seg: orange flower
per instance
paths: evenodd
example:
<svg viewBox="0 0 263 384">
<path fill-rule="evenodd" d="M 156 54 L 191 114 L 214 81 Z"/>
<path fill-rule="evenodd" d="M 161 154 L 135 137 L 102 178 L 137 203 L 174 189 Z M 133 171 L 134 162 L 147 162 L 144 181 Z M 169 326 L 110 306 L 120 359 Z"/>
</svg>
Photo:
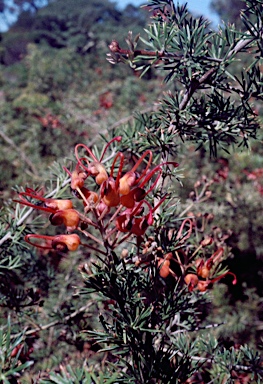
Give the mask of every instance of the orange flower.
<svg viewBox="0 0 263 384">
<path fill-rule="evenodd" d="M 81 243 L 79 236 L 76 234 L 67 234 L 52 236 L 41 235 L 35 234 L 29 234 L 25 236 L 25 241 L 30 244 L 36 247 L 43 249 L 52 249 L 62 251 L 73 251 L 77 250 L 79 246 Z M 32 242 L 31 239 L 43 240 L 47 241 L 46 242 L 45 246 L 40 243 Z"/>
<path fill-rule="evenodd" d="M 75 230 L 78 226 L 80 221 L 79 214 L 75 209 L 68 209 L 66 210 L 61 210 L 57 211 L 53 214 L 50 217 L 50 221 L 52 225 L 60 225 L 64 224 L 66 227 L 67 231 L 71 231 Z"/>
<path fill-rule="evenodd" d="M 72 201 L 67 199 L 57 199 L 45 198 L 39 193 L 30 188 L 27 188 L 25 192 L 20 192 L 19 195 L 19 199 L 14 199 L 13 201 L 33 208 L 36 209 L 51 213 L 54 213 L 59 210 L 63 210 L 72 209 L 73 207 Z M 38 203 L 33 203 L 26 199 L 26 196 L 44 203 L 44 205 L 43 206 L 36 204 Z"/>
</svg>

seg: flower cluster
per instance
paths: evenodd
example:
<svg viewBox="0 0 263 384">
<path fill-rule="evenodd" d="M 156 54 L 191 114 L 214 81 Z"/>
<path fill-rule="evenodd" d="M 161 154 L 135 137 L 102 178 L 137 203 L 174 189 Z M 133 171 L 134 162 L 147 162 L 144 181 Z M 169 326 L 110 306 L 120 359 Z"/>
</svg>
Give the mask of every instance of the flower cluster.
<svg viewBox="0 0 263 384">
<path fill-rule="evenodd" d="M 172 230 L 169 236 L 171 243 L 175 246 L 175 250 L 165 253 L 163 249 L 159 247 L 152 237 L 149 237 L 147 241 L 141 245 L 143 249 L 141 255 L 135 259 L 136 265 L 145 265 L 146 267 L 153 263 L 156 265 L 159 276 L 164 279 L 171 277 L 177 280 L 179 279 L 186 284 L 190 292 L 195 291 L 205 292 L 212 287 L 214 283 L 222 279 L 229 274 L 233 277 L 232 285 L 235 285 L 237 281 L 235 274 L 221 267 L 226 250 L 223 246 L 225 239 L 229 236 L 218 233 L 221 229 L 214 227 L 211 236 L 205 236 L 198 245 L 191 244 L 193 232 L 204 231 L 205 224 L 209 221 L 208 215 L 205 214 L 202 219 L 202 223 L 198 229 L 196 219 L 192 218 L 187 218 L 183 220 L 178 231 Z M 211 253 L 211 248 L 216 250 Z M 208 252 L 211 256 L 207 257 Z"/>
<path fill-rule="evenodd" d="M 212 256 L 207 259 L 199 258 L 195 260 L 195 265 L 196 269 L 195 273 L 187 273 L 184 278 L 184 280 L 187 285 L 190 292 L 194 290 L 199 290 L 201 293 L 212 287 L 213 284 L 223 278 L 227 275 L 232 275 L 233 279 L 232 284 L 235 285 L 237 281 L 235 276 L 232 272 L 228 271 L 224 271 L 215 276 L 215 267 L 221 260 L 224 252 L 224 248 L 220 248 L 212 254 Z"/>
<path fill-rule="evenodd" d="M 106 257 L 114 249 L 132 237 L 137 239 L 138 255 L 137 265 L 155 263 L 159 276 L 164 279 L 171 276 L 177 280 L 180 276 L 190 291 L 197 290 L 204 292 L 216 282 L 232 272 L 218 270 L 224 251 L 216 234 L 204 238 L 195 250 L 189 246 L 193 232 L 203 232 L 211 217 L 204 215 L 201 226 L 197 224 L 197 219 L 192 212 L 188 212 L 189 217 L 183 220 L 179 229 L 171 234 L 171 243 L 176 245 L 176 250 L 166 253 L 156 244 L 153 238 L 149 237 L 145 241 L 144 236 L 148 227 L 153 225 L 156 211 L 166 199 L 167 195 L 160 197 L 153 205 L 149 198 L 151 193 L 157 187 L 163 171 L 164 166 L 178 167 L 176 162 L 165 162 L 152 167 L 152 152 L 148 149 L 137 159 L 127 172 L 129 163 L 122 152 L 110 156 L 107 161 L 104 160 L 105 154 L 111 144 L 122 139 L 118 136 L 112 139 L 106 146 L 99 158 L 84 144 L 77 144 L 75 148 L 76 163 L 72 171 L 64 168 L 70 177 L 70 185 L 72 193 L 75 199 L 59 199 L 45 198 L 42 190 L 36 191 L 30 188 L 20 193 L 17 202 L 35 209 L 48 213 L 51 225 L 58 226 L 64 225 L 65 233 L 52 236 L 36 234 L 29 234 L 24 238 L 28 243 L 43 250 L 52 250 L 61 252 L 77 250 L 81 246 L 87 247 Z M 204 186 L 195 185 L 195 199 L 200 202 L 208 199 L 210 195 L 209 190 L 211 183 L 204 179 Z M 205 258 L 204 248 L 214 243 L 215 249 L 209 259 Z M 82 203 L 83 207 L 81 211 L 75 207 L 81 206 L 78 201 Z M 105 164 L 109 162 L 112 157 L 112 161 L 108 168 Z M 201 186 L 201 193 L 196 189 Z M 234 276 L 233 285 L 237 281 Z"/>
<path fill-rule="evenodd" d="M 81 245 L 94 249 L 94 247 L 83 244 L 79 236 L 80 233 L 96 242 L 99 246 L 98 251 L 102 254 L 113 249 L 131 236 L 135 236 L 140 243 L 148 227 L 154 224 L 154 214 L 166 198 L 166 194 L 153 206 L 147 199 L 148 195 L 155 189 L 162 174 L 164 165 L 179 166 L 174 162 L 165 162 L 152 167 L 152 151 L 146 150 L 128 172 L 124 170 L 127 165 L 124 153 L 118 152 L 114 157 L 111 165 L 107 171 L 103 158 L 108 148 L 115 141 L 120 142 L 122 137 L 118 136 L 111 140 L 106 146 L 100 158 L 96 157 L 92 151 L 84 144 L 77 144 L 75 148 L 76 165 L 73 171 L 65 170 L 71 178 L 71 188 L 73 195 L 83 203 L 83 213 L 73 207 L 73 200 L 63 199 L 48 199 L 43 196 L 43 192 L 27 188 L 25 192 L 19 193 L 19 198 L 15 201 L 50 214 L 49 218 L 51 225 L 64 225 L 66 233 L 61 235 L 49 236 L 34 234 L 27 235 L 25 239 L 29 243 L 43 249 L 67 250 L 74 251 Z M 99 231 L 100 236 L 95 235 L 93 231 Z M 84 156 L 80 156 L 79 151 L 84 151 Z M 106 247 L 106 252 L 102 251 L 101 246 Z M 73 232 L 77 230 L 79 234 Z"/>
</svg>

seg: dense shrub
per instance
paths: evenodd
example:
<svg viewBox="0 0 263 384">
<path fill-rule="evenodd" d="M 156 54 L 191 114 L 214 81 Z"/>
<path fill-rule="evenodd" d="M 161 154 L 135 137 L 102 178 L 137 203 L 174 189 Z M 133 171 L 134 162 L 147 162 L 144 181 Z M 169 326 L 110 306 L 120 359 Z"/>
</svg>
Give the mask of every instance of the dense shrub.
<svg viewBox="0 0 263 384">
<path fill-rule="evenodd" d="M 261 112 L 257 107 L 262 100 L 262 1 L 249 0 L 242 17 L 246 31 L 242 33 L 227 25 L 212 32 L 206 20 L 193 18 L 184 6 L 175 5 L 171 0 L 155 0 L 148 3 L 152 20 L 138 46 L 138 37 L 129 33 L 125 43 L 113 35 L 108 60 L 115 65 L 114 70 L 99 57 L 88 56 L 84 59 L 72 49 L 32 45 L 23 61 L 21 74 L 9 84 L 7 79 L 12 77 L 12 68 L 3 74 L 3 109 L 1 139 L 6 149 L 2 158 L 4 182 L 2 192 L 4 202 L 0 222 L 0 304 L 2 308 L 0 335 L 0 377 L 3 382 L 76 383 L 213 383 L 261 382 L 263 377 L 260 351 L 262 347 L 261 275 L 262 257 L 261 235 L 262 157 L 260 145 Z M 65 31 L 56 21 L 55 35 L 64 41 Z M 149 78 L 142 81 L 134 74 L 150 72 Z M 252 153 L 236 151 L 239 147 L 252 147 Z M 244 70 L 235 62 L 244 58 Z M 130 108 L 142 110 L 131 117 Z M 108 17 L 101 16 L 107 30 Z M 121 63 L 129 66 L 127 73 Z M 16 180 L 24 187 L 14 186 Z M 54 2 L 51 8 L 62 4 Z M 10 200 L 11 184 L 14 189 Z"/>
</svg>

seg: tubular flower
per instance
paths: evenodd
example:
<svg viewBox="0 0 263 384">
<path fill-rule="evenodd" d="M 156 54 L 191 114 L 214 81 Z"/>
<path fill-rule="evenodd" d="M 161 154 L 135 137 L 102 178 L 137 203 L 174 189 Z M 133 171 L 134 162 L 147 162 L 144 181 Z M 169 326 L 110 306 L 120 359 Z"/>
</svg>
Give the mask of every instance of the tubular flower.
<svg viewBox="0 0 263 384">
<path fill-rule="evenodd" d="M 119 231 L 125 233 L 130 232 L 132 228 L 133 224 L 132 220 L 130 216 L 131 215 L 125 214 L 121 214 L 116 220 L 116 226 Z"/>
<path fill-rule="evenodd" d="M 71 179 L 71 188 L 74 190 L 78 188 L 82 188 L 84 186 L 84 182 L 87 177 L 87 175 L 86 173 L 82 171 L 74 170 L 71 175 L 70 173 Z"/>
<path fill-rule="evenodd" d="M 170 272 L 170 260 L 166 259 L 160 258 L 158 262 L 159 274 L 162 278 L 167 278 L 169 276 Z"/>
<path fill-rule="evenodd" d="M 232 283 L 234 286 L 237 282 L 236 275 L 231 272 L 228 271 L 213 279 L 209 280 L 199 280 L 197 284 L 197 288 L 200 292 L 204 292 L 211 287 L 215 282 L 220 280 L 225 277 L 225 276 L 229 274 L 233 276 L 233 280 Z"/>
<path fill-rule="evenodd" d="M 223 255 L 224 249 L 221 247 L 208 259 L 207 260 L 199 259 L 196 260 L 197 274 L 199 276 L 203 278 L 207 278 L 210 276 L 210 272 L 215 262 L 219 261 Z"/>
<path fill-rule="evenodd" d="M 121 204 L 127 208 L 133 208 L 135 204 L 143 199 L 146 195 L 146 194 L 145 190 L 139 187 L 135 187 L 134 189 L 130 190 L 130 192 L 128 194 L 124 195 L 121 196 L 120 200 Z"/>
<path fill-rule="evenodd" d="M 131 187 L 135 184 L 136 180 L 136 173 L 131 171 L 128 171 L 124 176 L 120 178 L 119 183 L 119 191 L 121 195 L 127 195 L 130 193 L 131 189 Z"/>
<path fill-rule="evenodd" d="M 166 194 L 158 203 L 153 209 L 150 204 L 145 200 L 140 201 L 133 209 L 127 209 L 118 216 L 116 220 L 116 225 L 117 229 L 121 232 L 129 232 L 137 236 L 143 236 L 149 226 L 153 225 L 154 220 L 153 215 L 154 213 L 164 201 L 166 198 Z M 143 204 L 147 205 L 149 211 L 145 216 L 140 216 L 143 210 Z"/>
<path fill-rule="evenodd" d="M 34 189 L 27 188 L 25 192 L 20 192 L 19 195 L 19 199 L 14 199 L 13 201 L 17 202 L 24 205 L 40 210 L 51 213 L 55 213 L 56 211 L 61 210 L 72 209 L 73 207 L 72 201 L 67 199 L 55 199 L 45 198 L 40 194 L 33 190 Z M 38 203 L 33 203 L 27 200 L 26 196 L 44 203 L 43 206 L 36 204 Z"/>
<path fill-rule="evenodd" d="M 106 181 L 105 180 L 101 186 L 101 196 L 104 203 L 109 207 L 115 207 L 119 205 L 120 201 L 120 197 L 118 189 L 117 189 L 115 180 L 111 177 Z"/>
<path fill-rule="evenodd" d="M 77 144 L 75 148 L 76 165 L 72 172 L 64 168 L 71 180 L 70 184 L 73 195 L 82 201 L 84 206 L 83 213 L 79 212 L 74 208 L 71 200 L 65 199 L 46 199 L 41 192 L 30 189 L 20 193 L 17 202 L 45 212 L 50 214 L 49 221 L 54 226 L 64 225 L 67 232 L 78 231 L 96 243 L 99 249 L 90 244 L 81 244 L 97 251 L 106 256 L 107 254 L 99 248 L 104 247 L 113 249 L 130 236 L 136 236 L 138 245 L 147 229 L 154 224 L 154 213 L 166 199 L 166 195 L 154 206 L 147 201 L 147 197 L 157 185 L 161 177 L 164 166 L 169 165 L 177 167 L 177 162 L 164 162 L 151 168 L 153 156 L 151 151 L 147 150 L 137 159 L 132 167 L 127 172 L 124 168 L 126 159 L 123 153 L 119 152 L 114 156 L 109 169 L 103 163 L 105 154 L 112 142 L 121 141 L 121 136 L 117 136 L 106 145 L 100 156 L 96 156 L 85 144 Z M 74 243 L 70 244 L 67 235 L 52 236 L 28 235 L 25 240 L 31 244 L 44 249 L 64 249 L 73 250 L 80 245 L 79 238 L 73 237 Z M 93 191 L 88 185 L 89 178 L 94 178 L 96 185 Z M 99 231 L 102 236 L 102 241 L 90 229 Z M 163 265 L 161 275 L 165 275 L 165 269 Z M 41 245 L 40 241 L 45 241 L 45 245 Z M 165 261 L 166 268 L 170 262 Z M 87 216 L 93 214 L 93 218 Z"/>
<path fill-rule="evenodd" d="M 101 156 L 99 160 L 96 157 L 93 153 L 90 148 L 89 148 L 84 144 L 77 144 L 75 148 L 75 156 L 77 160 L 77 166 L 78 168 L 82 168 L 86 173 L 87 171 L 87 175 L 90 175 L 94 177 L 97 184 L 100 185 L 105 181 L 108 179 L 108 175 L 104 166 L 102 163 L 102 161 L 106 151 L 112 142 L 116 141 L 120 142 L 122 138 L 120 137 L 122 136 L 118 136 L 114 138 L 105 146 L 105 147 Z M 91 162 L 85 157 L 80 158 L 78 152 L 79 148 L 84 148 L 88 154 L 88 155 L 92 160 Z M 86 165 L 84 165 L 84 161 Z"/>
<path fill-rule="evenodd" d="M 99 160 L 89 148 L 83 144 L 78 144 L 75 148 L 75 155 L 78 162 L 76 168 L 77 175 L 71 173 L 71 186 L 74 187 L 79 192 L 78 188 L 81 189 L 84 185 L 83 178 L 78 186 L 75 180 L 75 176 L 77 181 L 80 173 L 80 168 L 89 176 L 94 176 L 97 184 L 101 187 L 100 192 L 101 198 L 108 207 L 115 207 L 121 204 L 128 208 L 133 208 L 136 203 L 144 199 L 153 189 L 156 185 L 161 175 L 163 165 L 170 165 L 177 167 L 179 163 L 171 162 L 165 162 L 156 166 L 151 170 L 149 170 L 151 165 L 153 156 L 150 150 L 145 151 L 130 170 L 123 174 L 124 160 L 124 155 L 120 152 L 117 153 L 112 163 L 109 176 L 102 162 L 104 155 L 110 144 L 114 141 L 121 141 L 121 135 L 112 139 L 106 146 Z M 79 157 L 79 148 L 85 149 L 89 157 Z M 149 189 L 145 191 L 145 185 L 154 177 L 156 178 Z M 139 174 L 138 169 L 147 158 L 148 157 L 145 168 Z M 115 173 L 116 163 L 119 162 L 116 174 Z M 90 157 L 92 161 L 89 160 Z"/>
<path fill-rule="evenodd" d="M 200 277 L 195 274 L 191 273 L 189 273 L 185 276 L 184 280 L 188 287 L 188 289 L 191 293 L 194 290 L 200 290 L 198 291 L 203 292 L 207 291 L 207 289 L 211 288 L 214 283 L 220 280 L 226 276 L 226 275 L 230 275 L 234 277 L 233 278 L 232 284 L 234 285 L 238 282 L 237 281 L 235 274 L 229 271 L 223 273 L 215 278 L 213 278 L 202 280 L 200 275 Z"/>
<path fill-rule="evenodd" d="M 172 162 L 166 162 L 156 166 L 152 170 L 148 172 L 148 163 L 146 169 L 147 169 L 146 173 L 144 170 L 140 177 L 136 177 L 136 175 L 131 175 L 128 173 L 121 178 L 120 181 L 121 183 L 123 179 L 122 191 L 128 192 L 122 194 L 121 198 L 121 202 L 125 207 L 130 208 L 134 206 L 136 202 L 140 201 L 143 199 L 155 188 L 162 173 L 162 166 L 170 164 L 177 168 L 178 163 Z M 154 181 L 148 190 L 145 190 L 145 186 L 155 175 L 156 177 Z"/>
<path fill-rule="evenodd" d="M 166 278 L 170 275 L 175 278 L 177 279 L 177 276 L 174 271 L 170 268 L 171 264 L 171 260 L 173 260 L 173 254 L 170 252 L 168 252 L 168 253 L 162 256 L 157 258 L 157 263 L 158 271 L 160 276 L 165 279 Z"/>
<path fill-rule="evenodd" d="M 148 214 L 147 216 L 138 218 L 136 217 L 134 218 L 132 223 L 132 227 L 130 231 L 133 234 L 137 236 L 143 236 L 150 225 L 152 225 L 153 221 L 152 215 Z"/>
<path fill-rule="evenodd" d="M 69 209 L 65 210 L 61 210 L 57 211 L 53 214 L 50 217 L 50 221 L 52 225 L 60 225 L 64 224 L 68 232 L 75 230 L 78 226 L 80 221 L 79 214 L 76 210 L 72 209 Z"/>
<path fill-rule="evenodd" d="M 53 236 L 49 236 L 33 234 L 30 234 L 25 236 L 25 241 L 31 245 L 43 249 L 52 249 L 62 251 L 73 251 L 77 250 L 79 246 L 81 243 L 79 236 L 76 234 L 65 234 Z M 41 240 L 45 240 L 45 245 L 36 242 L 32 242 L 31 239 Z"/>
<path fill-rule="evenodd" d="M 105 168 L 101 163 L 97 162 L 92 162 L 87 169 L 90 175 L 95 177 L 95 180 L 98 185 L 100 185 L 107 180 L 108 180 L 108 176 L 107 172 Z"/>
<path fill-rule="evenodd" d="M 190 273 L 185 276 L 184 280 L 188 287 L 189 292 L 192 292 L 196 287 L 199 281 L 198 277 L 196 277 L 198 276 L 192 273 Z"/>
<path fill-rule="evenodd" d="M 73 208 L 73 204 L 71 200 L 61 199 L 62 200 L 56 199 L 47 199 L 45 203 L 45 206 L 52 209 L 59 210 L 64 210 L 71 209 Z"/>
<path fill-rule="evenodd" d="M 83 203 L 87 210 L 95 206 L 99 199 L 99 197 L 97 193 L 89 190 L 88 188 L 84 187 L 83 187 L 79 189 L 79 193 L 78 191 L 75 191 L 75 196 L 78 198 L 83 200 Z"/>
</svg>

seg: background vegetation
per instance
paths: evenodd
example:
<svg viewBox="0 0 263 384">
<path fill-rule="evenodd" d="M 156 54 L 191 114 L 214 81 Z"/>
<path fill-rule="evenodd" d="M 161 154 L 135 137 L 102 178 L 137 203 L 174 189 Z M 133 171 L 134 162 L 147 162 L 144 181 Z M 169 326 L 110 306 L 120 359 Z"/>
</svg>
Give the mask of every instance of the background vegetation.
<svg viewBox="0 0 263 384">
<path fill-rule="evenodd" d="M 35 1 L 15 1 L 13 5 L 2 0 L 0 4 L 2 15 L 12 11 L 18 14 L 17 21 L 1 36 L 0 47 L 1 72 L 0 181 L 1 218 L 0 229 L 0 381 L 6 383 L 108 383 L 112 382 L 157 383 L 231 383 L 262 382 L 262 364 L 260 359 L 263 325 L 262 298 L 262 205 L 263 183 L 262 142 L 262 6 L 262 1 L 234 2 L 218 2 L 212 2 L 212 6 L 226 22 L 219 31 L 213 31 L 205 20 L 192 18 L 184 7 L 177 7 L 170 1 L 149 1 L 146 9 L 129 5 L 121 11 L 111 1 L 57 0 L 45 4 Z M 131 263 L 138 254 L 135 241 L 111 252 L 112 260 L 99 264 L 94 251 L 84 248 L 73 253 L 32 248 L 23 238 L 33 233 L 56 235 L 62 232 L 47 224 L 47 215 L 14 202 L 26 188 L 42 191 L 47 198 L 73 198 L 65 166 L 72 172 L 76 163 L 74 148 L 79 142 L 93 148 L 96 157 L 110 138 L 122 135 L 121 143 L 112 145 L 108 154 L 123 152 L 131 165 L 147 149 L 153 152 L 154 166 L 166 161 L 177 161 L 179 168 L 166 170 L 162 176 L 163 182 L 158 194 L 150 197 L 151 204 L 168 192 L 169 196 L 165 214 L 160 213 L 154 227 L 148 231 L 143 244 L 145 250 L 154 241 L 161 249 L 154 250 L 154 258 L 144 265 Z M 188 272 L 196 273 L 196 264 L 187 265 L 182 272 L 176 263 L 171 262 L 172 274 L 167 279 L 159 276 L 163 265 L 158 264 L 164 253 L 182 251 L 189 256 L 207 257 L 221 247 L 225 250 L 218 266 L 217 277 L 229 270 L 237 276 L 237 285 L 227 276 L 203 292 L 188 289 L 183 280 Z M 182 223 L 190 217 L 196 224 L 190 239 L 178 236 Z M 148 310 L 151 306 L 137 298 L 141 295 L 153 304 L 153 296 L 157 294 L 155 318 Z M 206 251 L 200 249 L 201 241 L 207 237 L 214 238 Z M 127 248 L 130 252 L 126 268 L 122 260 Z M 123 307 L 133 320 L 128 325 L 123 313 Z M 242 38 L 245 43 L 240 50 L 234 49 Z M 118 49 L 112 49 L 112 41 L 118 42 Z M 108 283 L 108 289 L 104 289 L 104 278 Z M 161 331 L 160 339 L 153 333 Z M 240 15 L 240 3 L 245 11 Z M 137 32 L 143 38 L 137 42 Z M 211 75 L 200 81 L 211 70 Z M 145 345 L 152 349 L 143 351 Z"/>
</svg>

